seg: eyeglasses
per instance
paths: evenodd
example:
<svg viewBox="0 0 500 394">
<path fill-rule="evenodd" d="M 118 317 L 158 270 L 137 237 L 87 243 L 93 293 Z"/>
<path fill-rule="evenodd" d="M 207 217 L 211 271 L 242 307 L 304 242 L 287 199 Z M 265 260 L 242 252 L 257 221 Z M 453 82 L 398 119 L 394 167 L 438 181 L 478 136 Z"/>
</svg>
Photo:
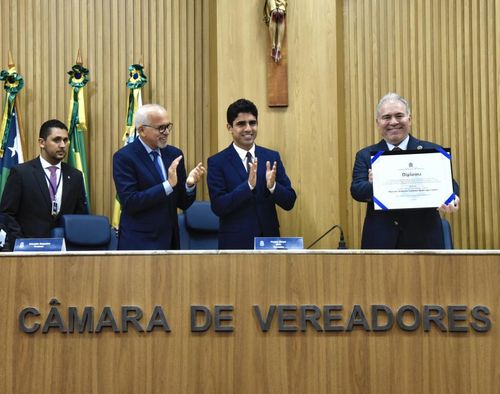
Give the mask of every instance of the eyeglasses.
<svg viewBox="0 0 500 394">
<path fill-rule="evenodd" d="M 170 132 L 171 131 L 173 127 L 173 123 L 169 123 L 167 124 L 166 124 L 158 126 L 147 125 L 145 124 L 141 126 L 146 127 L 148 127 L 156 130 L 160 133 L 162 134 L 166 132 L 166 131 Z"/>
<path fill-rule="evenodd" d="M 393 117 L 397 122 L 400 122 L 405 119 L 408 115 L 401 113 L 396 113 L 398 114 L 391 115 L 389 114 L 381 116 L 380 119 L 382 122 L 387 123 L 391 121 L 392 121 Z"/>
<path fill-rule="evenodd" d="M 234 126 L 240 128 L 244 127 L 248 124 L 251 127 L 256 127 L 258 123 L 257 120 L 244 121 L 242 120 L 235 123 L 234 122 Z"/>
</svg>

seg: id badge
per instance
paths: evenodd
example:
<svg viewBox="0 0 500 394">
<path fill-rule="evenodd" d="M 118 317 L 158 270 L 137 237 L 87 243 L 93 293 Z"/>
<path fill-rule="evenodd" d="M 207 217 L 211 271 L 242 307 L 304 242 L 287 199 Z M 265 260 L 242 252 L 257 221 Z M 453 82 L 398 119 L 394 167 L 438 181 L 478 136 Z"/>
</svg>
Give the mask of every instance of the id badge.
<svg viewBox="0 0 500 394">
<path fill-rule="evenodd" d="M 52 201 L 52 210 L 51 212 L 53 216 L 56 216 L 58 212 L 58 205 L 57 201 Z"/>
</svg>

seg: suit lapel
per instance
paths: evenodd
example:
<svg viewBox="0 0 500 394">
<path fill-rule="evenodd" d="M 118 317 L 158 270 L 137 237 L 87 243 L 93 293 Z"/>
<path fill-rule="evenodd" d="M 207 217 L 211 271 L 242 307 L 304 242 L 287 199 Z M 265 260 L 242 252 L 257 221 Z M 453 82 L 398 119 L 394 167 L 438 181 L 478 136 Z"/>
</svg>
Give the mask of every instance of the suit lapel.
<svg viewBox="0 0 500 394">
<path fill-rule="evenodd" d="M 165 175 L 168 179 L 168 169 L 175 158 L 173 152 L 171 152 L 171 150 L 168 146 L 160 150 L 161 152 L 161 159 L 163 163 L 165 171 Z M 176 207 L 175 199 L 169 198 L 167 202 L 171 210 L 175 211 Z M 159 173 L 158 172 L 155 166 L 155 173 Z M 177 185 L 172 189 L 176 190 L 177 186 Z M 179 165 L 181 165 L 180 162 Z"/>
<path fill-rule="evenodd" d="M 407 148 L 409 150 L 415 150 L 419 147 L 417 146 L 421 146 L 419 140 L 414 138 L 410 135 L 410 137 Z"/>
<path fill-rule="evenodd" d="M 383 138 L 379 143 L 375 145 L 375 147 L 374 151 L 380 151 L 380 150 L 384 151 L 388 151 L 389 149 L 385 140 Z"/>
<path fill-rule="evenodd" d="M 257 178 L 263 178 L 265 184 L 266 170 L 266 162 L 267 158 L 264 153 L 264 149 L 263 151 L 259 146 L 256 146 L 255 151 L 255 156 L 257 157 L 258 161 Z M 272 168 L 272 163 L 270 163 Z"/>
<path fill-rule="evenodd" d="M 227 151 L 227 158 L 230 164 L 235 170 L 242 180 L 244 180 L 248 179 L 248 174 L 245 168 L 244 167 L 243 163 L 237 152 L 231 144 L 228 148 Z"/>
<path fill-rule="evenodd" d="M 33 175 L 35 179 L 46 206 L 46 208 L 49 212 L 51 209 L 51 204 L 49 191 L 44 170 L 40 162 L 40 158 L 35 158 L 32 162 Z"/>
<path fill-rule="evenodd" d="M 161 158 L 165 169 L 165 173 L 168 178 L 168 169 L 175 158 L 169 151 L 168 147 L 161 149 Z"/>
<path fill-rule="evenodd" d="M 156 169 L 150 155 L 149 155 L 139 139 L 138 137 L 133 143 L 135 144 L 134 147 L 137 153 L 139 158 L 143 164 L 148 170 L 155 179 L 156 179 L 157 183 L 161 183 L 162 181 L 160 177 L 160 175 Z"/>
<path fill-rule="evenodd" d="M 74 181 L 69 172 L 70 172 L 68 167 L 65 163 L 61 163 L 61 182 L 62 192 L 60 212 L 64 212 L 63 211 L 64 206 L 68 203 L 68 199 L 71 198 L 72 194 L 72 187 L 73 181 Z"/>
</svg>

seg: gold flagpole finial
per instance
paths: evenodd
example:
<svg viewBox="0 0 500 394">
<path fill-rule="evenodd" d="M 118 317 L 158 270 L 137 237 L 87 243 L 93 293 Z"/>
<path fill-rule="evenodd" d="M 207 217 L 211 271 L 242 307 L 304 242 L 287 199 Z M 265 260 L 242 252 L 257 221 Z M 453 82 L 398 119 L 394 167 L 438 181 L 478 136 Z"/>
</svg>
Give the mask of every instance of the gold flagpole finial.
<svg viewBox="0 0 500 394">
<path fill-rule="evenodd" d="M 12 54 L 10 49 L 9 48 L 8 55 L 8 68 L 16 67 L 15 66 L 15 65 Z"/>
<path fill-rule="evenodd" d="M 80 48 L 79 47 L 76 60 L 76 64 L 81 65 L 83 65 L 83 61 Z"/>
</svg>

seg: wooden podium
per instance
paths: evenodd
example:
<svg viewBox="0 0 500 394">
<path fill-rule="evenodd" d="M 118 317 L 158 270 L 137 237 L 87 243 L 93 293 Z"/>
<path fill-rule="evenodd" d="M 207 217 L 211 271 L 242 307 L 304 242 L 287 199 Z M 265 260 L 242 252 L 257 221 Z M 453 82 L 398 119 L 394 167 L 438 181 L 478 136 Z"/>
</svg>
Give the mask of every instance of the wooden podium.
<svg viewBox="0 0 500 394">
<path fill-rule="evenodd" d="M 207 252 L 195 253 L 131 253 L 34 255 L 4 254 L 0 260 L 0 393 L 427 393 L 497 393 L 500 386 L 500 329 L 497 325 L 500 311 L 500 251 L 417 252 L 399 253 L 314 251 L 282 253 Z M 384 306 L 394 314 L 392 328 L 375 331 L 388 323 L 387 313 L 380 313 L 381 319 L 374 324 L 373 305 Z M 414 306 L 405 312 L 400 322 L 395 318 L 403 306 Z M 420 314 L 418 326 L 414 327 L 416 312 Z M 439 318 L 439 307 L 446 312 Z"/>
</svg>

